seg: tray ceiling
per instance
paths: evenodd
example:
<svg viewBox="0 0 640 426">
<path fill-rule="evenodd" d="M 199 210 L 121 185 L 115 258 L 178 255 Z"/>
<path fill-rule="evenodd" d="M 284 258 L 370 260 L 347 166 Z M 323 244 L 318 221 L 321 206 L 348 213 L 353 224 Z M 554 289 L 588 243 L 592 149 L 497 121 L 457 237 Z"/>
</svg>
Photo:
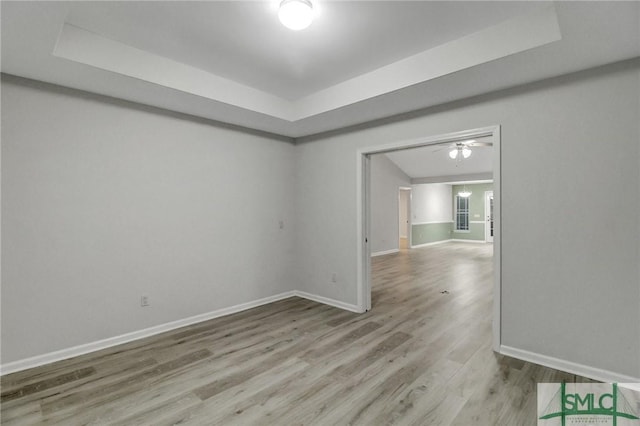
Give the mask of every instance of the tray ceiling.
<svg viewBox="0 0 640 426">
<path fill-rule="evenodd" d="M 316 1 L 317 20 L 306 30 L 295 33 L 281 26 L 277 18 L 277 2 L 218 1 L 210 2 L 2 2 L 2 72 L 66 86 L 291 137 L 302 137 L 561 74 L 640 56 L 639 3 L 526 2 Z"/>
</svg>

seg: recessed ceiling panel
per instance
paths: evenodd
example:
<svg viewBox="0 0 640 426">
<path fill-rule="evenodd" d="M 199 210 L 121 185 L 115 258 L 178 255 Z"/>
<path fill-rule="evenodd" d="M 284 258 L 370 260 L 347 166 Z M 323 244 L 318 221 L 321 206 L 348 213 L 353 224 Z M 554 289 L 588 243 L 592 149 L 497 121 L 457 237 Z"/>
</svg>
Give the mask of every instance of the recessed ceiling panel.
<svg viewBox="0 0 640 426">
<path fill-rule="evenodd" d="M 308 29 L 295 33 L 279 25 L 276 0 L 260 2 L 235 1 L 117 2 L 34 2 L 0 1 L 2 72 L 291 137 L 303 137 L 563 74 L 640 56 L 640 2 L 538 2 L 504 1 L 497 2 L 455 1 L 315 1 L 319 16 Z"/>
<path fill-rule="evenodd" d="M 483 2 L 393 1 L 328 1 L 316 0 L 317 18 L 307 30 L 294 32 L 281 25 L 277 17 L 277 1 L 217 1 L 195 2 L 168 1 L 114 2 L 64 2 L 68 12 L 65 22 L 114 40 L 209 72 L 290 100 L 294 100 L 407 57 L 494 25 L 516 16 L 529 14 L 547 6 L 546 2 Z"/>
</svg>

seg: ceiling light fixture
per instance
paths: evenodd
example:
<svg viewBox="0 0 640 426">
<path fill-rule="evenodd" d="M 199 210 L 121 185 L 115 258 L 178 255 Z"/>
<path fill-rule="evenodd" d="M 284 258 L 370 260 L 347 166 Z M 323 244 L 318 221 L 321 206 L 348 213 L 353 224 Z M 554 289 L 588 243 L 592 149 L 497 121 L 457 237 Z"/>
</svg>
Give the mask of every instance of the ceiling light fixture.
<svg viewBox="0 0 640 426">
<path fill-rule="evenodd" d="M 469 158 L 472 152 L 468 147 L 461 144 L 459 144 L 456 148 L 452 149 L 449 153 L 449 155 L 451 159 L 456 159 L 460 154 L 462 159 L 463 157 L 464 159 Z"/>
<path fill-rule="evenodd" d="M 313 5 L 310 0 L 283 0 L 280 4 L 278 15 L 281 22 L 284 26 L 292 30 L 298 31 L 307 28 L 312 23 L 314 16 Z"/>
<path fill-rule="evenodd" d="M 466 189 L 466 185 L 465 184 L 462 191 L 458 192 L 458 196 L 463 197 L 461 198 L 466 198 L 470 197 L 471 194 L 472 196 L 472 192 Z"/>
</svg>

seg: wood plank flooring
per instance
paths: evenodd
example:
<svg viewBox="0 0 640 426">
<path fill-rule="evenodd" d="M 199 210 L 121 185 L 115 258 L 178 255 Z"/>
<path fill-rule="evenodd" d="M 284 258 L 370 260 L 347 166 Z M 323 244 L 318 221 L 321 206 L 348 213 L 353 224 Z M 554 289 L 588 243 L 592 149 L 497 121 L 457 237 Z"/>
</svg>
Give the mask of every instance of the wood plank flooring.
<svg viewBox="0 0 640 426">
<path fill-rule="evenodd" d="M 452 242 L 373 258 L 373 310 L 365 314 L 355 314 L 299 298 L 293 298 L 94 353 L 1 377 L 1 420 L 3 425 L 389 425 L 536 425 L 536 382 L 582 381 L 586 379 L 494 354 L 491 349 L 492 281 L 492 245 Z"/>
</svg>

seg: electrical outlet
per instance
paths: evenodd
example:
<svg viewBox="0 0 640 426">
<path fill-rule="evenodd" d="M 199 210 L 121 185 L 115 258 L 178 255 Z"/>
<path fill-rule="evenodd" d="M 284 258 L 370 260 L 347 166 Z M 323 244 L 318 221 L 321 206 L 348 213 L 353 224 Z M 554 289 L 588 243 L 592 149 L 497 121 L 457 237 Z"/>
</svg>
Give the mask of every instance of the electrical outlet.
<svg viewBox="0 0 640 426">
<path fill-rule="evenodd" d="M 336 273 L 332 273 L 331 278 L 331 282 L 333 283 L 337 283 L 337 275 Z"/>
<path fill-rule="evenodd" d="M 285 221 L 281 220 L 279 222 L 279 229 L 284 229 L 284 222 Z"/>
<path fill-rule="evenodd" d="M 147 307 L 150 305 L 148 296 L 141 296 L 140 301 L 140 306 L 143 307 Z"/>
</svg>

